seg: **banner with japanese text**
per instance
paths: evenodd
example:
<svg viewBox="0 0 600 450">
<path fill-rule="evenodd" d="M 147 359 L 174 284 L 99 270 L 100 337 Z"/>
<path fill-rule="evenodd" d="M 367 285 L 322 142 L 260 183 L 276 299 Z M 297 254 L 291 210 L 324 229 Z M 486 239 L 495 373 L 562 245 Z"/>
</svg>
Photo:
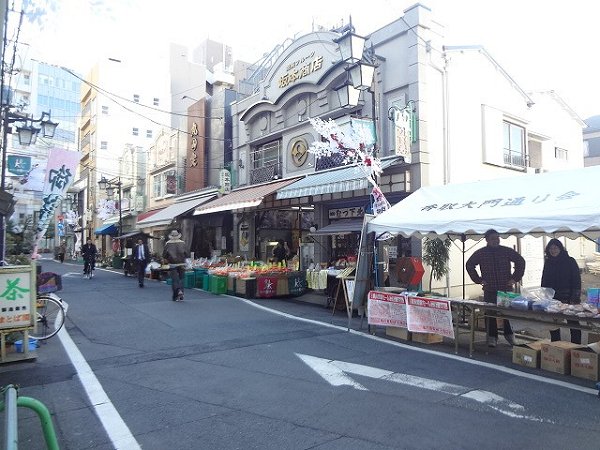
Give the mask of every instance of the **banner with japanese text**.
<svg viewBox="0 0 600 450">
<path fill-rule="evenodd" d="M 38 258 L 37 250 L 39 243 L 44 235 L 53 216 L 55 208 L 60 202 L 75 179 L 76 168 L 81 156 L 78 152 L 74 152 L 62 149 L 54 148 L 50 150 L 45 174 L 42 203 L 39 216 L 38 222 L 36 226 L 36 236 L 32 258 Z"/>
<path fill-rule="evenodd" d="M 409 296 L 406 304 L 408 330 L 412 332 L 432 333 L 437 334 L 451 338 L 455 337 L 452 321 L 451 302 L 443 299 Z"/>
<path fill-rule="evenodd" d="M 375 325 L 390 326 L 407 328 L 406 296 L 402 294 L 374 291 L 369 291 L 368 296 L 367 316 L 369 325 Z"/>
</svg>

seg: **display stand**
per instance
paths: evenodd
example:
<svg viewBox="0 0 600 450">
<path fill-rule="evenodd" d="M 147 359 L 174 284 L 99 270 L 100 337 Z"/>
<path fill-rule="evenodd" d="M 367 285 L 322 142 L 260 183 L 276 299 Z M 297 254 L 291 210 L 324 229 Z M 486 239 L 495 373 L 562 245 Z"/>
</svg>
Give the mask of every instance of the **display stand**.
<svg viewBox="0 0 600 450">
<path fill-rule="evenodd" d="M 37 356 L 35 352 L 29 350 L 29 331 L 35 327 L 36 321 L 36 300 L 37 296 L 36 285 L 36 267 L 35 262 L 28 266 L 8 266 L 0 267 L 0 363 L 4 363 L 22 360 L 35 359 Z M 6 336 L 14 332 L 23 332 L 22 353 L 16 353 L 6 354 Z"/>
<path fill-rule="evenodd" d="M 355 276 L 350 276 L 355 272 L 355 267 L 348 267 L 340 272 L 336 277 L 338 281 L 334 298 L 332 312 L 332 316 L 334 315 L 341 296 L 345 305 L 347 313 L 350 319 L 352 312 L 352 298 L 354 287 Z M 348 284 L 351 284 L 351 289 L 348 288 Z"/>
</svg>

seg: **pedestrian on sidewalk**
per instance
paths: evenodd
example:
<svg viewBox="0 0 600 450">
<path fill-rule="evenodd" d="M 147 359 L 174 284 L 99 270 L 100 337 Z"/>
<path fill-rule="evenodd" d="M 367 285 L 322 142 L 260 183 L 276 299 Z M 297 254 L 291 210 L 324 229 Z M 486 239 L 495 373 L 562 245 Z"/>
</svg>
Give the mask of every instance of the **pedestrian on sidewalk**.
<svg viewBox="0 0 600 450">
<path fill-rule="evenodd" d="M 548 243 L 545 250 L 545 261 L 541 281 L 541 287 L 547 287 L 555 290 L 554 299 L 559 300 L 563 303 L 568 304 L 579 304 L 581 293 L 581 276 L 578 264 L 575 259 L 568 254 L 561 241 L 557 239 L 551 239 Z M 581 329 L 570 328 L 571 343 L 581 344 Z M 550 330 L 551 341 L 561 341 L 560 328 Z M 567 320 L 567 324 L 579 324 L 578 321 Z"/>
<path fill-rule="evenodd" d="M 183 281 L 185 273 L 185 262 L 189 255 L 187 251 L 185 242 L 181 238 L 181 233 L 174 229 L 168 234 L 168 240 L 165 244 L 162 256 L 163 258 L 169 266 L 172 283 L 172 301 L 182 301 L 184 297 L 183 285 Z"/>
<path fill-rule="evenodd" d="M 486 246 L 474 252 L 467 261 L 465 266 L 468 273 L 473 282 L 482 285 L 485 302 L 497 304 L 497 291 L 513 291 L 514 285 L 522 279 L 525 269 L 525 259 L 512 248 L 500 245 L 500 238 L 497 230 L 489 229 L 485 234 Z M 496 317 L 485 317 L 488 347 L 495 347 L 497 343 L 498 331 Z M 508 320 L 503 320 L 504 337 L 511 346 L 515 344 L 513 331 Z M 481 275 L 475 270 L 478 265 Z"/>
<path fill-rule="evenodd" d="M 146 243 L 140 238 L 139 238 L 134 248 L 133 253 L 133 257 L 136 267 L 139 287 L 142 288 L 144 287 L 144 281 L 146 272 L 146 268 L 150 260 L 150 254 L 149 249 Z"/>
</svg>

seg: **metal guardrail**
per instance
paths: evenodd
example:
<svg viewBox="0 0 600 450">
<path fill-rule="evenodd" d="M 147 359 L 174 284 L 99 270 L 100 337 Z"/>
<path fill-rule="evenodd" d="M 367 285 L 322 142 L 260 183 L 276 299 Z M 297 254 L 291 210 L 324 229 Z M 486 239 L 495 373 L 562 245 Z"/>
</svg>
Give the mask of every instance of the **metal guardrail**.
<svg viewBox="0 0 600 450">
<path fill-rule="evenodd" d="M 42 402 L 30 397 L 19 397 L 17 388 L 13 385 L 6 385 L 1 391 L 5 399 L 0 401 L 0 412 L 6 411 L 5 418 L 5 435 L 4 450 L 18 450 L 18 414 L 17 409 L 19 406 L 28 408 L 36 412 L 40 420 L 46 444 L 47 449 L 52 450 L 59 450 L 58 444 L 50 413 L 46 406 Z"/>
</svg>

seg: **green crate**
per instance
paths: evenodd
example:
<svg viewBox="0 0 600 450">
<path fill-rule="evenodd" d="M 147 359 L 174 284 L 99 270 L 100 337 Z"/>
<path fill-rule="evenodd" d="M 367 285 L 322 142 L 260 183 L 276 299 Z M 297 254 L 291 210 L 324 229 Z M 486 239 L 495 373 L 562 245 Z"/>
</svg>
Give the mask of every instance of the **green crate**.
<svg viewBox="0 0 600 450">
<path fill-rule="evenodd" d="M 202 282 L 202 289 L 206 291 L 210 291 L 210 279 L 212 276 L 207 273 L 203 275 Z"/>
<path fill-rule="evenodd" d="M 207 269 L 201 268 L 199 269 L 194 269 L 195 277 L 195 287 L 198 288 L 202 289 L 203 288 L 204 276 L 207 275 Z"/>
<path fill-rule="evenodd" d="M 194 288 L 195 286 L 195 273 L 192 271 L 186 271 L 184 277 L 183 284 L 184 288 Z"/>
<path fill-rule="evenodd" d="M 210 292 L 216 294 L 227 294 L 227 277 L 219 276 L 210 276 Z"/>
</svg>

